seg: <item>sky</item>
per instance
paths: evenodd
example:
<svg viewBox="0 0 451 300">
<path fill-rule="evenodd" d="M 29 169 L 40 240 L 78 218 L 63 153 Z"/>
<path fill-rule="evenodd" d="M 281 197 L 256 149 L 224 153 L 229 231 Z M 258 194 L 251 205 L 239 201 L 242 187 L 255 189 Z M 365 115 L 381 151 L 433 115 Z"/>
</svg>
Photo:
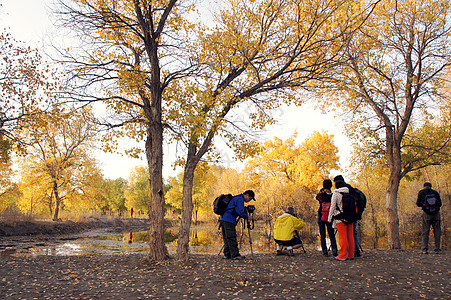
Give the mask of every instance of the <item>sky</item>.
<svg viewBox="0 0 451 300">
<path fill-rule="evenodd" d="M 330 114 L 325 115 L 314 109 L 312 105 L 305 105 L 301 107 L 290 106 L 276 112 L 280 120 L 278 124 L 269 129 L 265 135 L 266 141 L 276 137 L 284 140 L 288 138 L 297 130 L 298 136 L 297 141 L 301 144 L 304 139 L 315 131 L 324 131 L 334 135 L 334 141 L 339 150 L 341 168 L 348 166 L 348 160 L 351 149 L 350 142 L 343 133 L 342 123 Z M 53 0 L 0 0 L 0 27 L 4 30 L 11 32 L 14 38 L 23 42 L 32 47 L 42 48 L 45 40 L 49 34 L 56 34 L 49 15 L 49 7 Z M 145 159 L 133 159 L 118 155 L 108 154 L 97 150 L 96 157 L 102 167 L 105 177 L 113 179 L 121 177 L 126 179 L 135 166 L 146 166 Z M 174 171 L 171 166 L 175 156 L 173 146 L 165 145 L 164 150 L 164 166 L 163 173 L 164 179 L 174 175 L 181 170 Z M 240 169 L 243 164 L 232 159 L 233 153 L 224 148 L 220 151 L 226 154 L 223 161 L 223 166 Z"/>
</svg>

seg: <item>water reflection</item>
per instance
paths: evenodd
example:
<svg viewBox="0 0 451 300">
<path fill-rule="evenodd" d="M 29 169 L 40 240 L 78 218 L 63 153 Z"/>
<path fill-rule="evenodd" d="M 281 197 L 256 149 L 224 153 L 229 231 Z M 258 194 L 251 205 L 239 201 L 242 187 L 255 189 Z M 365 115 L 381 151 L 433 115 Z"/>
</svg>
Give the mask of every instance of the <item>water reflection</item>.
<svg viewBox="0 0 451 300">
<path fill-rule="evenodd" d="M 12 254 L 10 249 L 3 252 L 8 251 L 9 255 L 20 256 L 59 255 L 121 254 L 137 253 L 149 250 L 147 230 L 139 232 L 125 232 L 122 234 L 109 235 L 92 238 L 80 238 L 56 245 L 47 245 L 40 243 L 36 243 L 32 248 L 17 250 Z M 223 246 L 222 237 L 216 226 L 208 225 L 193 226 L 190 235 L 190 251 L 193 253 L 201 253 L 218 254 Z M 248 229 L 237 226 L 238 239 L 240 251 L 243 255 L 247 255 L 251 253 L 250 241 L 252 241 L 252 253 L 266 253 L 274 250 L 274 244 L 266 236 L 263 232 L 256 228 L 250 231 Z M 165 242 L 170 254 L 175 254 L 177 250 L 177 246 L 179 227 L 173 227 L 165 229 Z M 249 231 L 251 235 L 251 239 L 249 239 Z"/>
</svg>

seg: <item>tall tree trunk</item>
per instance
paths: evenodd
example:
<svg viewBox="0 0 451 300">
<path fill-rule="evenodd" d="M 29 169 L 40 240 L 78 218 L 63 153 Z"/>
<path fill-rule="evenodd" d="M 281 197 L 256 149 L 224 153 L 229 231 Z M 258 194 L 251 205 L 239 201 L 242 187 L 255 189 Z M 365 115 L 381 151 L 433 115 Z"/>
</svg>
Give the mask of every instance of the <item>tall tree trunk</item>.
<svg viewBox="0 0 451 300">
<path fill-rule="evenodd" d="M 185 166 L 183 181 L 183 196 L 182 200 L 183 204 L 182 218 L 179 232 L 177 250 L 178 259 L 181 261 L 187 261 L 189 257 L 189 237 L 190 229 L 192 218 L 193 206 L 192 195 L 195 169 L 197 165 L 197 160 L 194 162 L 189 160 Z"/>
<path fill-rule="evenodd" d="M 58 185 L 56 181 L 54 181 L 53 184 L 53 193 L 55 197 L 55 208 L 53 217 L 53 221 L 57 221 L 58 219 L 59 210 L 60 202 L 61 201 L 59 196 L 58 189 Z"/>
<path fill-rule="evenodd" d="M 400 249 L 401 247 L 399 232 L 399 221 L 397 203 L 397 198 L 399 186 L 401 178 L 398 168 L 394 170 L 392 168 L 390 178 L 387 185 L 386 192 L 386 200 L 387 222 L 387 239 L 389 249 Z"/>
<path fill-rule="evenodd" d="M 150 259 L 156 261 L 162 261 L 169 258 L 169 254 L 164 241 L 164 227 L 165 203 L 164 196 L 162 168 L 163 164 L 162 163 L 163 151 L 162 147 L 163 139 L 163 130 L 161 122 L 155 122 L 148 128 L 148 136 L 146 142 L 146 153 L 150 177 L 151 196 L 149 208 L 150 229 L 149 230 L 149 244 L 150 248 L 149 255 Z"/>
</svg>

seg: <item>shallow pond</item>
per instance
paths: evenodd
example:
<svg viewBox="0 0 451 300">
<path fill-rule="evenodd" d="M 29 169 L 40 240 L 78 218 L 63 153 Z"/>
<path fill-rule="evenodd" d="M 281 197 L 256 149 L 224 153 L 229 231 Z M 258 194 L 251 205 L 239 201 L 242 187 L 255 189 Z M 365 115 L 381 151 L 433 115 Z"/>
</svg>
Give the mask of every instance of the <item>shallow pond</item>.
<svg viewBox="0 0 451 300">
<path fill-rule="evenodd" d="M 149 251 L 147 230 L 139 232 L 127 232 L 120 234 L 103 235 L 94 237 L 80 237 L 49 244 L 37 241 L 30 246 L 23 248 L 20 247 L 3 249 L 1 255 L 24 256 L 55 255 L 69 255 L 114 254 L 128 254 Z M 190 253 L 196 253 L 219 254 L 223 244 L 221 235 L 217 228 L 211 225 L 205 225 L 201 226 L 192 226 L 190 236 Z M 244 255 L 249 255 L 252 253 L 265 253 L 274 251 L 274 242 L 266 237 L 265 234 L 256 228 L 250 231 L 251 238 L 249 240 L 249 230 L 238 228 L 238 237 L 240 252 Z M 166 245 L 170 254 L 176 254 L 178 235 L 178 227 L 172 227 L 165 230 L 165 239 Z"/>
</svg>

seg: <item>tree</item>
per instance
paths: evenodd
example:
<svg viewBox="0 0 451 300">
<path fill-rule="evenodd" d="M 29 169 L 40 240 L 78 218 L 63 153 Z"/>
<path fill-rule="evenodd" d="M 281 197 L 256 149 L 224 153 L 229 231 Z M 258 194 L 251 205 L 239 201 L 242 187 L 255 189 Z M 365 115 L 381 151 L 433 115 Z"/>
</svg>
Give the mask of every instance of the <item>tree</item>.
<svg viewBox="0 0 451 300">
<path fill-rule="evenodd" d="M 194 174 L 197 165 L 212 148 L 214 136 L 223 135 L 236 151 L 238 158 L 242 158 L 255 150 L 255 143 L 249 142 L 247 138 L 253 130 L 260 129 L 277 121 L 270 115 L 270 110 L 276 108 L 284 102 L 300 105 L 303 100 L 300 88 L 309 89 L 312 81 L 323 77 L 326 69 L 340 62 L 343 36 L 358 27 L 360 20 L 354 21 L 354 16 L 360 8 L 353 9 L 354 3 L 347 1 L 251 1 L 241 1 L 226 1 L 226 8 L 218 11 L 214 28 L 202 28 L 198 34 L 199 38 L 193 46 L 192 54 L 201 69 L 194 82 L 189 81 L 173 98 L 180 100 L 171 102 L 168 114 L 175 124 L 170 127 L 174 130 L 175 139 L 184 141 L 186 148 L 186 157 L 181 160 L 184 167 L 183 198 L 183 215 L 179 233 L 179 238 L 177 251 L 179 259 L 184 260 L 188 259 L 189 243 L 189 232 L 193 207 L 192 194 Z M 249 111 L 249 121 L 238 112 L 245 109 Z M 348 26 L 343 28 L 338 24 Z"/>
<path fill-rule="evenodd" d="M 23 136 L 21 136 L 23 129 L 29 125 L 29 120 L 34 120 L 38 119 L 42 111 L 48 108 L 54 101 L 50 94 L 54 89 L 48 68 L 44 63 L 38 51 L 26 46 L 13 38 L 10 33 L 3 31 L 0 35 L 0 146 L 0 196 L 11 187 L 11 177 L 13 173 L 11 169 L 10 154 L 14 149 L 23 150 L 24 146 Z"/>
<path fill-rule="evenodd" d="M 104 180 L 103 186 L 102 188 L 103 192 L 104 204 L 102 208 L 104 212 L 108 211 L 109 213 L 116 212 L 120 215 L 126 211 L 126 195 L 127 181 L 121 178 L 111 180 L 113 179 L 108 179 Z"/>
<path fill-rule="evenodd" d="M 53 221 L 58 220 L 58 214 L 64 199 L 75 193 L 82 193 L 83 191 L 79 184 L 83 182 L 83 178 L 88 174 L 92 173 L 92 160 L 89 155 L 93 145 L 94 138 L 97 133 L 96 125 L 93 122 L 93 117 L 89 110 L 85 109 L 71 111 L 64 115 L 60 115 L 61 110 L 56 113 L 46 113 L 46 119 L 43 118 L 27 129 L 29 140 L 28 154 L 24 159 L 22 165 L 22 169 L 27 170 L 32 170 L 31 174 L 34 176 L 41 176 L 40 184 L 45 185 L 51 192 L 49 193 L 54 200 L 50 205 L 54 208 L 53 213 Z"/>
<path fill-rule="evenodd" d="M 51 94 L 55 87 L 51 78 L 51 72 L 42 60 L 41 56 L 37 50 L 27 47 L 12 37 L 9 33 L 4 31 L 0 35 L 0 96 L 1 100 L 0 105 L 0 138 L 1 154 L 3 159 L 7 158 L 6 150 L 10 149 L 12 144 L 18 143 L 23 147 L 22 143 L 21 130 L 28 125 L 28 120 L 36 120 L 43 110 L 47 109 L 55 101 Z"/>
<path fill-rule="evenodd" d="M 111 110 L 116 113 L 115 120 L 110 120 L 110 127 L 121 131 L 111 131 L 111 134 L 127 135 L 139 141 L 145 140 L 145 151 L 148 164 L 150 187 L 149 217 L 150 221 L 150 258 L 157 261 L 167 259 L 169 255 L 164 240 L 164 191 L 162 171 L 163 159 L 163 138 L 164 122 L 163 103 L 173 100 L 166 94 L 173 82 L 186 76 L 192 69 L 189 61 L 181 55 L 177 55 L 183 47 L 183 41 L 187 39 L 183 32 L 189 29 L 189 25 L 185 20 L 191 9 L 189 1 L 167 0 L 150 1 L 144 0 L 119 1 L 115 0 L 96 1 L 92 0 L 74 0 L 70 3 L 59 0 L 59 11 L 63 26 L 77 31 L 82 42 L 82 50 L 72 57 L 68 51 L 63 61 L 73 69 L 72 81 L 77 88 L 69 92 L 75 101 L 102 102 Z M 106 150 L 113 149 L 107 136 Z"/>
<path fill-rule="evenodd" d="M 220 168 L 215 165 L 208 165 L 205 163 L 201 163 L 200 167 L 197 168 L 194 176 L 193 187 L 193 214 L 196 225 L 200 216 L 204 216 L 212 212 L 212 202 L 215 197 L 214 195 L 221 193 L 213 190 L 217 183 L 219 170 Z M 166 203 L 177 210 L 182 211 L 183 209 L 183 171 L 175 177 L 169 177 L 169 183 L 171 188 L 166 195 Z M 244 192 L 234 187 L 234 193 L 239 193 Z M 227 193 L 233 193 L 230 189 Z M 224 189 L 222 193 L 226 193 Z"/>
<path fill-rule="evenodd" d="M 243 173 L 247 175 L 250 182 L 255 184 L 255 191 L 258 196 L 259 211 L 264 215 L 268 227 L 272 230 L 272 220 L 289 206 L 297 207 L 297 212 L 305 219 L 313 223 L 315 214 L 311 213 L 317 208 L 317 201 L 312 200 L 323 180 L 329 177 L 331 170 L 338 168 L 338 150 L 333 141 L 333 136 L 326 133 L 315 132 L 304 140 L 301 145 L 296 145 L 296 133 L 286 140 L 275 138 L 260 146 L 258 154 L 247 161 Z"/>
<path fill-rule="evenodd" d="M 350 122 L 348 129 L 351 137 L 359 140 L 366 147 L 366 153 L 375 157 L 382 155 L 391 173 L 386 186 L 386 202 L 388 241 L 388 247 L 392 249 L 400 248 L 398 207 L 397 197 L 400 182 L 408 173 L 425 167 L 432 164 L 440 164 L 443 160 L 444 148 L 449 147 L 449 131 L 445 130 L 443 135 L 436 140 L 422 134 L 416 128 L 424 128 L 420 118 L 422 112 L 429 111 L 433 114 L 434 103 L 441 101 L 436 92 L 442 81 L 441 75 L 450 63 L 451 54 L 450 47 L 450 1 L 398 1 L 392 0 L 379 3 L 361 29 L 349 37 L 349 45 L 346 51 L 347 62 L 329 77 L 334 79 L 327 88 L 331 90 L 340 106 L 340 109 L 353 114 L 355 118 L 347 118 Z"/>
<path fill-rule="evenodd" d="M 129 208 L 134 208 L 135 211 L 145 211 L 147 215 L 150 201 L 150 190 L 149 173 L 147 168 L 141 166 L 135 168 L 131 173 L 128 180 L 128 185 L 125 192 L 126 197 L 126 201 L 125 205 Z"/>
</svg>

